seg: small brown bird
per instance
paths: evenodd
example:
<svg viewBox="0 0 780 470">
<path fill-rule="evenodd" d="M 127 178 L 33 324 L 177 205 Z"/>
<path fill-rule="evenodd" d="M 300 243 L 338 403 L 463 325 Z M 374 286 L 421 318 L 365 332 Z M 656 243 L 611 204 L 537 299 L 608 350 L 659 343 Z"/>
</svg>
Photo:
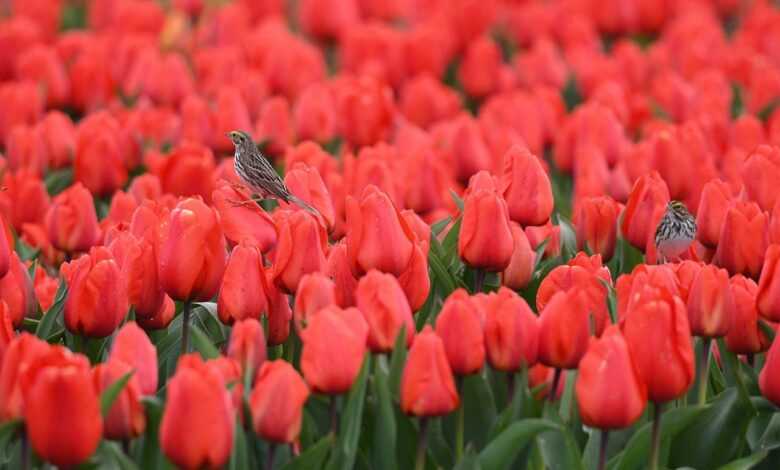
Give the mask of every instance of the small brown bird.
<svg viewBox="0 0 780 470">
<path fill-rule="evenodd" d="M 676 259 L 688 249 L 695 239 L 697 227 L 695 217 L 690 213 L 682 202 L 676 201 L 671 201 L 668 204 L 664 215 L 657 227 L 655 235 L 655 242 L 659 260 L 659 264 L 663 264 L 668 260 L 672 260 Z"/>
<path fill-rule="evenodd" d="M 278 199 L 288 203 L 294 203 L 315 215 L 319 215 L 319 211 L 290 192 L 282 179 L 268 160 L 261 153 L 250 136 L 244 132 L 235 130 L 228 133 L 235 147 L 234 170 L 248 188 L 261 199 L 270 198 Z M 250 198 L 249 202 L 257 202 L 258 199 Z"/>
</svg>

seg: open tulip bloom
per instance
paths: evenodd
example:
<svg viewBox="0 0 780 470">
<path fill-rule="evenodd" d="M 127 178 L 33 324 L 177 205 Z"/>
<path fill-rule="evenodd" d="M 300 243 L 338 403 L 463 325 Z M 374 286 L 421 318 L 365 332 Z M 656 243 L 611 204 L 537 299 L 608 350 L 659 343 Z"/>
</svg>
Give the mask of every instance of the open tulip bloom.
<svg viewBox="0 0 780 470">
<path fill-rule="evenodd" d="M 780 311 L 780 9 L 771 1 L 561 0 L 223 0 L 0 0 L 0 467 L 26 469 L 297 469 L 357 470 L 510 469 L 623 470 L 780 468 L 780 340 L 775 340 Z"/>
</svg>

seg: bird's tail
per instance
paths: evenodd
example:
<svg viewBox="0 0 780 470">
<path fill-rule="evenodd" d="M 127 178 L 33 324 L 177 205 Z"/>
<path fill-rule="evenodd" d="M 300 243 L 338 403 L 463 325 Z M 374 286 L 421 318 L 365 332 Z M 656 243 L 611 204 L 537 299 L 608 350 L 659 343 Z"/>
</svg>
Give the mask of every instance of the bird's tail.
<svg viewBox="0 0 780 470">
<path fill-rule="evenodd" d="M 301 199 L 291 194 L 289 197 L 289 201 L 296 204 L 316 216 L 320 216 L 321 215 L 318 210 Z"/>
</svg>

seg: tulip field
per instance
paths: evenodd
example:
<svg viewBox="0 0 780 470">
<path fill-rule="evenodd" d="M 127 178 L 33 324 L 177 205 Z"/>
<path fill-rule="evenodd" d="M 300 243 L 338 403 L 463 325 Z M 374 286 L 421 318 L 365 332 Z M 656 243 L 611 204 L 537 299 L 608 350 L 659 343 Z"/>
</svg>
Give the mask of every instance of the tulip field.
<svg viewBox="0 0 780 470">
<path fill-rule="evenodd" d="M 760 0 L 0 0 L 0 469 L 157 470 L 349 470 L 542 470 L 779 469 L 780 463 L 780 212 L 780 2 Z"/>
</svg>

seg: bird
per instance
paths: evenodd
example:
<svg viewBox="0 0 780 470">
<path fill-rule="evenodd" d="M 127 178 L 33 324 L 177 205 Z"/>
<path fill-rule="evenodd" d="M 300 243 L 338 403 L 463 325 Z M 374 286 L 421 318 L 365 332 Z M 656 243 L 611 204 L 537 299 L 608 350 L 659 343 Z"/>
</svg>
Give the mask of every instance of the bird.
<svg viewBox="0 0 780 470">
<path fill-rule="evenodd" d="M 233 130 L 227 134 L 235 146 L 234 161 L 234 170 L 244 184 L 251 190 L 253 194 L 257 194 L 261 199 L 272 198 L 295 204 L 317 216 L 321 215 L 318 210 L 291 193 L 280 176 L 268 160 L 259 150 L 250 136 L 245 132 L 238 130 Z M 259 199 L 250 198 L 249 200 L 238 203 L 240 204 L 256 202 Z"/>
<path fill-rule="evenodd" d="M 667 205 L 665 212 L 657 227 L 655 234 L 655 243 L 656 249 L 659 259 L 659 264 L 666 262 L 667 260 L 677 258 L 687 250 L 695 239 L 697 227 L 695 218 L 688 210 L 684 203 L 672 199 Z"/>
</svg>

